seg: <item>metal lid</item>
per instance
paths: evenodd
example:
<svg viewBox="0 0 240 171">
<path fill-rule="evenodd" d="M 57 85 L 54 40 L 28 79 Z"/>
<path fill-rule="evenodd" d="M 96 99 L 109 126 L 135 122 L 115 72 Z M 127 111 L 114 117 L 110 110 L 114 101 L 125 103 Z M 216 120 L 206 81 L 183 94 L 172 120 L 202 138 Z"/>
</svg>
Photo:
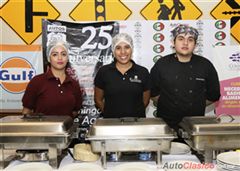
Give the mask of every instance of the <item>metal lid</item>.
<svg viewBox="0 0 240 171">
<path fill-rule="evenodd" d="M 93 138 L 93 137 L 105 139 L 103 138 L 114 138 L 112 139 L 121 138 L 149 138 L 168 137 L 168 136 L 172 138 L 174 133 L 172 129 L 170 129 L 164 121 L 160 118 L 125 118 L 121 119 L 97 119 L 90 129 L 88 136 L 89 137 Z"/>
<path fill-rule="evenodd" d="M 233 118 L 233 120 L 228 122 L 223 121 L 226 119 L 220 119 L 214 116 L 194 116 L 192 117 L 184 117 L 180 124 L 179 124 L 184 130 L 193 135 L 209 135 L 228 134 L 240 134 L 240 121 L 239 123 L 240 116 L 232 116 Z"/>
<path fill-rule="evenodd" d="M 65 134 L 72 127 L 73 123 L 73 121 L 71 117 L 67 116 L 51 116 L 45 115 L 40 117 L 38 116 L 27 117 L 19 116 L 7 116 L 3 118 L 0 119 L 0 128 L 1 134 L 0 132 L 0 137 L 7 136 L 43 136 L 41 135 L 47 136 L 51 136 L 55 135 L 56 136 Z"/>
</svg>

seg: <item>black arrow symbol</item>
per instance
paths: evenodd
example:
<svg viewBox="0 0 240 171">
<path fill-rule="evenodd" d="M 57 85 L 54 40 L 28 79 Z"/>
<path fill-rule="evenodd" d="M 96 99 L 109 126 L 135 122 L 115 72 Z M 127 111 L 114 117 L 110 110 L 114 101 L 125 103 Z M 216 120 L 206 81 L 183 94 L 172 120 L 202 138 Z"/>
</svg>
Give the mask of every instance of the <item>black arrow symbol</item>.
<svg viewBox="0 0 240 171">
<path fill-rule="evenodd" d="M 240 9 L 240 5 L 235 1 L 237 0 L 225 0 L 226 3 L 233 9 Z M 234 17 L 236 16 L 232 17 L 231 18 L 231 29 L 240 19 L 240 17 Z M 233 12 L 229 11 L 230 12 L 225 11 L 222 13 L 226 15 L 228 14 L 232 14 L 236 15 L 234 14 L 239 14 L 240 12 L 240 11 L 231 11 Z"/>
<path fill-rule="evenodd" d="M 240 7 L 240 5 L 234 0 L 226 0 L 226 3 L 233 9 L 239 9 Z"/>
</svg>

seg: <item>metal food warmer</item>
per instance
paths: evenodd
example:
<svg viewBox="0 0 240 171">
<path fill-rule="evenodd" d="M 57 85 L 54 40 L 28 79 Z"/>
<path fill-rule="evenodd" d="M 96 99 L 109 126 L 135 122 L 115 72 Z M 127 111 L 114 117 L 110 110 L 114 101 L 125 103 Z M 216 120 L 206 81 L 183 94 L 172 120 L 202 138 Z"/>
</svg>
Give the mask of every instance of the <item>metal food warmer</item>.
<svg viewBox="0 0 240 171">
<path fill-rule="evenodd" d="M 20 159 L 16 151 L 15 155 L 6 157 L 5 152 L 8 150 L 24 150 L 28 151 L 41 150 L 46 150 L 49 163 L 53 168 L 57 168 L 59 165 L 59 163 L 63 156 L 62 152 L 67 148 L 71 141 L 74 136 L 76 126 L 74 126 L 72 117 L 66 116 L 61 116 L 31 115 L 27 116 L 25 115 L 23 116 L 7 116 L 0 119 L 0 152 L 1 150 L 0 159 L 0 168 L 4 168 L 12 161 L 10 160 Z"/>
<path fill-rule="evenodd" d="M 91 126 L 89 131 L 87 135 L 87 139 L 90 140 L 93 152 L 101 152 L 101 160 L 103 168 L 106 168 L 106 152 L 124 152 L 147 151 L 145 152 L 156 151 L 157 153 L 157 164 L 160 165 L 161 163 L 161 152 L 169 150 L 170 148 L 171 141 L 175 138 L 175 134 L 173 130 L 169 128 L 165 122 L 160 118 L 122 118 L 114 119 L 97 119 L 95 123 Z"/>
<path fill-rule="evenodd" d="M 186 117 L 179 123 L 180 128 L 179 132 L 182 137 L 190 147 L 194 149 L 198 154 L 202 155 L 204 159 L 203 159 L 205 163 L 211 163 L 213 160 L 213 155 L 215 151 L 220 150 L 231 150 L 240 148 L 240 116 L 234 116 L 229 115 L 217 117 L 213 116 Z"/>
</svg>

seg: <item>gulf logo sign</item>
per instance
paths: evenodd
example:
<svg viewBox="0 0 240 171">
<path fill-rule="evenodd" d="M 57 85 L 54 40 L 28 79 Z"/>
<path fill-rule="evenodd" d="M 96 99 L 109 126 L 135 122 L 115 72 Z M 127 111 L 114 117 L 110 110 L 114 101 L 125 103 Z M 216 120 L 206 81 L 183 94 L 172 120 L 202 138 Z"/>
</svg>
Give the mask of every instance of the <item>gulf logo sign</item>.
<svg viewBox="0 0 240 171">
<path fill-rule="evenodd" d="M 11 93 L 21 93 L 25 91 L 27 85 L 31 79 L 35 76 L 36 72 L 30 62 L 23 58 L 19 57 L 11 57 L 13 58 L 9 58 L 2 63 L 0 67 L 0 84 L 4 90 L 5 90 Z"/>
</svg>

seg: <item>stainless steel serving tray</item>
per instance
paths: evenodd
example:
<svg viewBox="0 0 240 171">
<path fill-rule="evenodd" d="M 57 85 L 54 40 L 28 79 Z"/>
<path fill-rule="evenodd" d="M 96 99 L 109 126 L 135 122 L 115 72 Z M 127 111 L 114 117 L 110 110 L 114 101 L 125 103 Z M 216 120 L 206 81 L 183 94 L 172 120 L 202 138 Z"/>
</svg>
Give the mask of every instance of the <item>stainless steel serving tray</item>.
<svg viewBox="0 0 240 171">
<path fill-rule="evenodd" d="M 0 151 L 2 155 L 0 158 L 0 169 L 5 167 L 10 161 L 4 157 L 4 152 L 6 149 L 25 150 L 48 150 L 49 164 L 56 169 L 59 165 L 59 161 L 62 156 L 62 149 L 67 148 L 70 143 L 74 133 L 75 129 L 72 118 L 68 116 L 58 116 L 36 115 L 30 115 L 28 116 L 7 116 L 0 119 Z"/>
<path fill-rule="evenodd" d="M 20 116 L 7 116 L 5 117 L 0 119 L 1 124 L 0 126 L 1 130 L 1 134 L 0 136 L 6 136 L 4 135 L 13 136 L 19 136 L 26 135 L 39 136 L 39 134 L 43 134 L 48 136 L 52 135 L 56 136 L 65 135 L 67 131 L 72 127 L 73 121 L 70 117 L 66 116 L 57 116 L 44 115 L 40 116 L 26 116 L 28 117 Z"/>
<path fill-rule="evenodd" d="M 212 162 L 212 151 L 217 150 L 227 150 L 240 148 L 240 116 L 226 116 L 218 118 L 214 116 L 198 116 L 194 117 L 186 117 L 181 121 L 179 125 L 181 128 L 179 132 L 188 144 L 194 149 L 200 153 L 205 154 L 205 162 Z"/>
<path fill-rule="evenodd" d="M 112 139 L 150 139 L 169 138 L 173 138 L 173 134 L 174 134 L 173 130 L 169 128 L 165 122 L 160 118 L 124 118 L 122 119 L 100 119 L 96 120 L 95 124 L 92 125 L 88 134 L 88 138 L 92 140 L 96 140 L 101 139 L 99 140 Z"/>
<path fill-rule="evenodd" d="M 192 135 L 225 135 L 234 134 L 239 135 L 240 133 L 240 116 L 233 116 L 233 120 L 225 121 L 224 122 L 224 117 L 221 119 L 214 116 L 200 116 L 196 117 L 185 117 L 180 124 L 181 127 L 186 131 Z"/>
<path fill-rule="evenodd" d="M 64 148 L 68 145 L 70 136 L 73 132 L 73 121 L 70 117 L 66 116 L 49 116 L 43 115 L 45 116 L 32 116 L 28 117 L 18 116 L 7 116 L 0 119 L 0 144 L 4 144 L 5 148 L 26 149 L 47 149 L 49 144 L 57 144 L 59 148 Z"/>
<path fill-rule="evenodd" d="M 121 119 L 97 119 L 90 129 L 87 135 L 87 139 L 91 141 L 92 150 L 95 152 L 101 152 L 101 159 L 103 167 L 106 168 L 106 152 L 116 152 L 139 151 L 157 151 L 157 164 L 161 164 L 161 151 L 166 151 L 170 149 L 171 141 L 175 138 L 175 134 L 173 130 L 169 128 L 163 120 L 159 118 L 123 118 Z"/>
</svg>

